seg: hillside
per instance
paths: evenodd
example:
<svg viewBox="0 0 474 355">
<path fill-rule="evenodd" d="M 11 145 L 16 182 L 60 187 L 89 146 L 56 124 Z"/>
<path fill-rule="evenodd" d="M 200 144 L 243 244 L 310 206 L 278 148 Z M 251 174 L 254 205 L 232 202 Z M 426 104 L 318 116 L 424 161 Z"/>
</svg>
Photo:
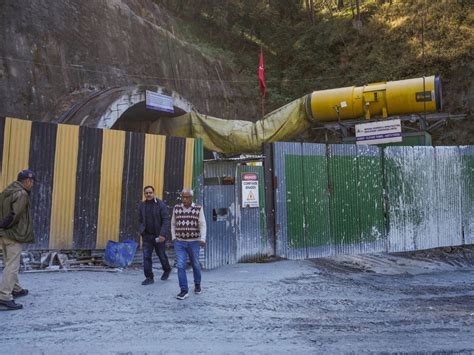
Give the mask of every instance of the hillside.
<svg viewBox="0 0 474 355">
<path fill-rule="evenodd" d="M 258 100 L 247 96 L 248 89 L 240 85 L 241 76 L 225 63 L 201 53 L 199 48 L 177 38 L 173 33 L 172 18 L 167 11 L 150 0 L 120 0 L 86 1 L 69 0 L 55 1 L 1 0 L 0 5 L 0 102 L 0 115 L 49 122 L 65 122 L 61 117 L 66 117 L 68 123 L 96 126 L 96 122 L 88 122 L 87 117 L 96 120 L 103 116 L 109 118 L 109 104 L 133 92 L 143 92 L 147 87 L 153 90 L 163 89 L 168 94 L 174 93 L 202 113 L 231 118 L 254 117 L 258 111 Z M 131 102 L 133 97 L 128 97 L 124 102 Z"/>
<path fill-rule="evenodd" d="M 467 0 L 450 1 L 352 0 L 232 0 L 222 1 L 200 0 L 160 0 L 52 1 L 0 0 L 0 97 L 0 115 L 50 122 L 67 122 L 97 127 L 97 121 L 109 120 L 111 128 L 125 110 L 134 105 L 146 88 L 172 93 L 183 102 L 181 109 L 192 107 L 200 113 L 224 118 L 255 121 L 262 116 L 261 100 L 257 76 L 260 47 L 264 52 L 267 92 L 263 106 L 265 114 L 315 90 L 367 84 L 373 82 L 404 79 L 436 74 L 442 77 L 445 113 L 467 114 L 467 120 L 449 124 L 433 132 L 433 143 L 439 145 L 474 144 L 474 6 Z M 137 123 L 141 130 L 156 119 L 142 111 L 139 105 L 122 117 L 124 121 L 135 122 L 132 115 L 147 124 Z M 339 136 L 310 129 L 302 139 L 318 142 L 340 142 Z M 113 104 L 122 98 L 125 103 L 120 109 Z"/>
<path fill-rule="evenodd" d="M 201 51 L 212 57 L 222 58 L 235 69 L 248 77 L 250 91 L 258 96 L 259 92 L 256 80 L 259 48 L 264 49 L 267 93 L 264 111 L 268 112 L 310 92 L 316 90 L 436 74 L 441 76 L 443 84 L 444 112 L 468 114 L 466 120 L 448 125 L 433 132 L 433 143 L 439 145 L 474 144 L 474 7 L 470 1 L 406 1 L 360 0 L 359 14 L 355 5 L 358 1 L 276 1 L 238 0 L 222 2 L 200 1 L 197 7 L 195 1 L 187 0 L 174 1 L 156 0 L 159 5 L 164 7 L 173 14 L 177 35 L 199 47 Z M 312 11 L 307 7 L 314 3 Z M 321 137 L 313 136 L 317 142 Z"/>
</svg>

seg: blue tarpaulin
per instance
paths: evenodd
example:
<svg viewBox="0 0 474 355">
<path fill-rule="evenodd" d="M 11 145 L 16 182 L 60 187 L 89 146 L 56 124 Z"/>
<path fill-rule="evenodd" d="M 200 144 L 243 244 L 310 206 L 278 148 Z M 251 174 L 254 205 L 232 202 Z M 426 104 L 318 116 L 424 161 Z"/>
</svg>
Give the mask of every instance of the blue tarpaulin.
<svg viewBox="0 0 474 355">
<path fill-rule="evenodd" d="M 123 242 L 117 242 L 109 240 L 106 246 L 104 258 L 107 265 L 113 267 L 120 267 L 122 268 L 130 265 L 133 260 L 136 250 L 138 245 L 136 241 L 132 240 L 128 240 Z"/>
</svg>

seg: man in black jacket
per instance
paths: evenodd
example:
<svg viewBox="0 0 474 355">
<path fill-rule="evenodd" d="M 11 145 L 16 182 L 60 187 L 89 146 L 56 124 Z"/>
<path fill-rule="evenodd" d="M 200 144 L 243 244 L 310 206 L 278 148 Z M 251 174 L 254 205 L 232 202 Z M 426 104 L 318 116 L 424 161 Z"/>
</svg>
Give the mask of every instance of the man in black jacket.
<svg viewBox="0 0 474 355">
<path fill-rule="evenodd" d="M 143 251 L 144 273 L 146 278 L 141 285 L 148 285 L 154 283 L 154 275 L 152 269 L 152 255 L 154 249 L 162 264 L 163 273 L 160 280 L 167 280 L 171 271 L 171 269 L 165 249 L 166 245 L 166 240 L 169 235 L 170 225 L 170 218 L 167 206 L 163 201 L 155 197 L 154 186 L 145 186 L 144 191 L 145 201 L 142 201 L 139 206 L 139 212 L 140 232 L 143 242 Z"/>
</svg>

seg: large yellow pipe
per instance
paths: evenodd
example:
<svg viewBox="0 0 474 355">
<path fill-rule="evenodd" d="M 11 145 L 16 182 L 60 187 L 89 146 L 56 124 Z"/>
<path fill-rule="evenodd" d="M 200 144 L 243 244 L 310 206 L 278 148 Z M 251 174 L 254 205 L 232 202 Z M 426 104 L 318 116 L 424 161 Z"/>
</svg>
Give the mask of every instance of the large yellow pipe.
<svg viewBox="0 0 474 355">
<path fill-rule="evenodd" d="M 200 114 L 194 111 L 179 117 L 159 119 L 150 126 L 149 133 L 156 133 L 174 136 L 199 138 L 203 138 L 205 148 L 211 151 L 227 153 L 259 152 L 263 143 L 299 139 L 301 133 L 309 129 L 314 122 L 324 122 L 360 118 L 358 117 L 390 116 L 423 112 L 431 112 L 441 109 L 441 85 L 438 77 L 430 77 L 372 84 L 361 87 L 351 87 L 329 90 L 317 91 L 296 100 L 268 114 L 264 118 L 254 122 L 234 120 L 227 120 Z"/>
<path fill-rule="evenodd" d="M 377 116 L 385 117 L 406 114 L 428 112 L 434 112 L 442 108 L 441 84 L 439 76 L 429 76 L 420 78 L 369 84 L 361 87 L 348 87 L 335 89 L 316 91 L 306 96 L 305 101 L 307 116 L 314 121 L 323 122 L 352 119 L 363 117 L 367 119 Z"/>
</svg>

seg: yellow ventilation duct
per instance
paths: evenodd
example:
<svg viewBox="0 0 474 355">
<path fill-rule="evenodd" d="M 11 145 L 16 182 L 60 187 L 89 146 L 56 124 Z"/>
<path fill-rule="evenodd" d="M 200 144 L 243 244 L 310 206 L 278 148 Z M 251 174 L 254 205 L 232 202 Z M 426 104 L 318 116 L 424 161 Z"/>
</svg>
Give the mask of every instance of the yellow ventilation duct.
<svg viewBox="0 0 474 355">
<path fill-rule="evenodd" d="M 350 87 L 318 91 L 294 101 L 268 114 L 262 119 L 255 122 L 235 120 L 227 120 L 192 112 L 173 118 L 160 119 L 152 124 L 149 132 L 174 136 L 199 138 L 203 138 L 205 148 L 212 151 L 227 153 L 258 152 L 261 148 L 261 143 L 269 143 L 277 141 L 290 141 L 296 139 L 316 122 L 326 122 L 364 117 L 368 119 L 375 116 L 386 117 L 390 116 L 424 112 L 433 112 L 442 107 L 440 77 L 429 77 L 372 84 L 360 87 Z"/>
<path fill-rule="evenodd" d="M 375 116 L 385 117 L 399 115 L 424 112 L 428 113 L 440 110 L 442 105 L 441 90 L 441 84 L 438 75 L 420 78 L 369 84 L 364 86 L 356 87 L 355 86 L 335 89 L 316 91 L 306 96 L 305 101 L 305 106 L 308 117 L 315 122 L 327 122 L 340 120 L 355 119 L 361 117 L 368 119 Z"/>
</svg>

